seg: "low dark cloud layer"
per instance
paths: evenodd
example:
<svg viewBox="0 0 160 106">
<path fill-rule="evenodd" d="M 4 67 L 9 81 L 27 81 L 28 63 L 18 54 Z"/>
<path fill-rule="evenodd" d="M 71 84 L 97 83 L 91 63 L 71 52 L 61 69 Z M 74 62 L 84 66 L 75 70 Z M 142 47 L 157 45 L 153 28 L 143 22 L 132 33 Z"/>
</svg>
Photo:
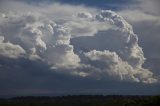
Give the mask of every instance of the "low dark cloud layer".
<svg viewBox="0 0 160 106">
<path fill-rule="evenodd" d="M 2 86 L 0 88 L 0 97 L 16 96 L 41 95 L 46 95 L 50 96 L 57 95 L 80 94 L 132 94 L 142 94 L 147 95 L 154 94 L 158 94 L 160 93 L 158 88 L 160 87 L 158 84 L 148 85 L 140 83 L 126 82 L 111 80 L 99 80 L 84 78 L 73 76 L 72 77 L 67 75 L 57 73 L 52 70 L 48 69 L 48 66 L 42 62 L 35 62 L 23 59 L 14 60 L 5 58 L 1 59 L 0 63 L 3 64 L 3 68 L 1 65 L 0 78 L 0 82 Z"/>
</svg>

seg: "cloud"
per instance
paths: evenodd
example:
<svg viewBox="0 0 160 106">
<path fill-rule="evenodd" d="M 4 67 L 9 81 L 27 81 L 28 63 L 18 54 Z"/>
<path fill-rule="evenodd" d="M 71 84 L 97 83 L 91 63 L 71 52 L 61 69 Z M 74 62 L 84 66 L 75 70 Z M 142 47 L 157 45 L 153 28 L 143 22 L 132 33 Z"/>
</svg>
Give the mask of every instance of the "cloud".
<svg viewBox="0 0 160 106">
<path fill-rule="evenodd" d="M 61 74 L 56 72 L 49 68 L 47 64 L 40 61 L 34 61 L 26 59 L 20 58 L 22 59 L 11 59 L 1 58 L 0 61 L 1 66 L 0 67 L 0 84 L 4 86 L 0 86 L 0 97 L 5 97 L 22 96 L 26 96 L 30 95 L 35 96 L 41 96 L 43 95 L 48 96 L 67 95 L 71 94 L 69 95 L 96 94 L 101 94 L 105 95 L 114 94 L 123 94 L 129 95 L 127 94 L 136 95 L 151 95 L 160 93 L 159 88 L 160 84 L 151 84 L 153 85 L 134 82 L 129 82 L 113 80 L 113 78 L 109 80 L 110 79 L 104 80 L 97 80 L 93 78 L 84 77 L 72 76 L 71 76 L 67 74 Z"/>
<path fill-rule="evenodd" d="M 140 11 L 137 9 L 133 10 L 128 10 L 120 11 L 119 14 L 120 14 L 130 22 L 132 23 L 137 22 L 143 22 L 141 21 L 146 22 L 147 22 L 151 21 L 156 24 L 158 25 L 159 24 L 160 26 L 160 17 L 158 16 L 146 13 L 144 11 Z"/>
<path fill-rule="evenodd" d="M 126 8 L 125 8 L 122 10 L 117 12 L 121 15 L 131 24 L 132 24 L 134 31 L 137 35 L 139 39 L 139 45 L 143 48 L 144 56 L 146 57 L 146 61 L 143 66 L 146 68 L 150 69 L 154 73 L 159 73 L 159 69 L 160 69 L 159 65 L 156 64 L 159 64 L 160 57 L 159 56 L 160 50 L 159 45 L 160 34 L 159 36 L 160 30 L 159 32 L 160 24 L 160 12 L 159 5 L 158 5 L 160 2 L 157 0 L 149 1 L 151 0 L 136 0 L 138 1 L 135 5 L 131 5 L 126 11 Z"/>
<path fill-rule="evenodd" d="M 1 6 L 2 10 L 0 20 L 0 33 L 5 42 L 9 42 L 12 44 L 5 44 L 12 46 L 4 50 L 13 54 L 7 54 L 6 57 L 11 58 L 15 53 L 17 57 L 22 53 L 26 52 L 24 56 L 27 59 L 36 61 L 40 60 L 47 64 L 54 71 L 71 75 L 77 75 L 83 77 L 98 77 L 98 79 L 110 77 L 110 78 L 114 77 L 116 79 L 117 77 L 123 81 L 133 81 L 145 83 L 154 83 L 158 81 L 154 76 L 152 72 L 142 67 L 145 61 L 142 49 L 138 44 L 138 39 L 137 35 L 133 31 L 132 26 L 126 22 L 123 18 L 114 12 L 110 10 L 99 10 L 82 6 L 75 6 L 60 4 L 45 5 L 45 9 L 42 4 L 38 6 L 28 5 L 22 2 L 3 2 L 7 7 Z M 15 12 L 17 5 L 21 5 L 20 6 L 17 12 Z M 26 6 L 26 10 L 22 9 Z M 12 3 L 13 5 L 9 7 Z"/>
<path fill-rule="evenodd" d="M 134 68 L 126 62 L 122 61 L 122 59 L 114 52 L 106 51 L 108 50 L 102 51 L 98 51 L 95 50 L 91 51 L 87 53 L 85 53 L 85 56 L 89 58 L 91 65 L 93 65 L 93 67 L 99 68 L 98 69 L 99 73 L 104 74 L 102 75 L 107 74 L 110 76 L 114 76 L 112 77 L 117 78 L 121 80 L 129 80 L 137 82 L 141 82 L 142 81 L 144 83 L 152 83 L 157 81 L 156 79 L 152 78 L 153 73 L 152 73 L 148 70 L 141 68 L 143 69 L 136 69 Z M 98 63 L 96 64 L 105 63 L 99 67 L 97 67 L 94 63 L 94 62 Z M 92 63 L 93 61 L 93 64 Z"/>
<path fill-rule="evenodd" d="M 156 15 L 160 15 L 160 12 L 159 7 L 160 3 L 159 0 L 151 0 L 153 1 L 147 0 L 137 0 L 139 3 L 140 4 L 136 6 L 142 9 L 141 10 L 145 12 L 156 16 Z"/>
<path fill-rule="evenodd" d="M 18 45 L 15 45 L 9 42 L 4 42 L 4 37 L 1 37 L 0 35 L 0 46 L 1 44 L 0 49 L 0 57 L 7 57 L 15 59 L 21 57 L 23 57 L 24 53 L 25 55 L 25 50 Z"/>
</svg>

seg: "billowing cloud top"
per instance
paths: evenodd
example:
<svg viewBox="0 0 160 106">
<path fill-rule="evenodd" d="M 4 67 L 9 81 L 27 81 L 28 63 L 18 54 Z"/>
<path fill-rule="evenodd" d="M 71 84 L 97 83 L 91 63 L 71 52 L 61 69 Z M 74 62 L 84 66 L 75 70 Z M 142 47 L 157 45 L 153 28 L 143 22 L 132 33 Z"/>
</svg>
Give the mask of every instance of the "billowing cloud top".
<svg viewBox="0 0 160 106">
<path fill-rule="evenodd" d="M 35 6 L 28 5 L 21 3 L 20 5 L 26 8 L 24 9 L 16 10 L 16 5 L 19 5 L 19 1 L 12 6 L 6 8 L 2 6 L 2 10 L 0 13 L 0 57 L 11 58 L 13 59 L 22 58 L 28 59 L 32 61 L 42 61 L 50 66 L 52 70 L 57 72 L 83 77 L 94 78 L 99 80 L 102 79 L 114 79 L 124 81 L 129 81 L 145 83 L 154 83 L 158 82 L 158 80 L 151 71 L 142 67 L 145 60 L 142 49 L 138 44 L 138 39 L 137 35 L 133 31 L 131 25 L 126 22 L 123 18 L 114 12 L 110 10 L 99 10 L 82 6 L 78 6 L 76 7 L 68 5 L 52 4 L 54 5 L 41 6 L 33 7 Z M 4 5 L 10 5 L 10 1 L 9 3 Z"/>
</svg>

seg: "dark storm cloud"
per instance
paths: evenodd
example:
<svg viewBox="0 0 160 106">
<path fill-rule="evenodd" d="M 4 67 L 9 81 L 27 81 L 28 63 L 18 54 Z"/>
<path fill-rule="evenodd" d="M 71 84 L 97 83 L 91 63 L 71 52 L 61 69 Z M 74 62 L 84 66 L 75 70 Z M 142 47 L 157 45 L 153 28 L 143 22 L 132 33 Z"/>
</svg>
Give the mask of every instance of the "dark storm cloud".
<svg viewBox="0 0 160 106">
<path fill-rule="evenodd" d="M 73 0 L 54 0 L 62 3 L 64 3 L 76 5 L 82 4 L 87 6 L 91 6 L 101 8 L 110 9 L 108 8 L 113 9 L 117 9 L 122 6 L 127 5 L 130 3 L 134 3 L 134 1 L 132 0 L 106 0 L 108 1 L 104 0 L 86 0 L 88 1 L 84 0 L 75 0 L 77 1 Z"/>
<path fill-rule="evenodd" d="M 131 4 L 135 4 L 138 2 L 134 0 L 106 0 L 108 1 L 104 0 L 15 0 L 17 1 L 21 1 L 21 2 L 23 1 L 27 3 L 37 5 L 38 3 L 38 5 L 42 3 L 40 2 L 46 3 L 44 4 L 57 3 L 57 2 L 63 4 L 78 5 L 83 5 L 93 7 L 104 9 L 120 10 L 122 7 L 129 7 L 127 6 Z M 12 0 L 8 0 L 6 1 L 10 1 Z M 2 0 L 5 1 L 7 0 Z"/>
<path fill-rule="evenodd" d="M 156 94 L 160 93 L 158 84 L 151 85 L 147 85 L 138 83 L 125 82 L 110 80 L 98 80 L 85 78 L 75 77 L 76 76 L 71 77 L 67 75 L 59 74 L 56 73 L 52 70 L 48 69 L 48 66 L 42 62 L 39 62 L 35 61 L 35 62 L 23 59 L 19 59 L 17 60 L 4 58 L 0 60 L 0 64 L 3 64 L 0 69 L 1 69 L 0 74 L 0 85 L 4 85 L 0 87 L 0 96 L 3 97 L 13 96 L 38 95 L 44 95 L 48 96 L 57 95 L 80 94 L 127 94 L 125 95 L 132 94 L 142 94 L 147 95 L 152 94 Z"/>
</svg>

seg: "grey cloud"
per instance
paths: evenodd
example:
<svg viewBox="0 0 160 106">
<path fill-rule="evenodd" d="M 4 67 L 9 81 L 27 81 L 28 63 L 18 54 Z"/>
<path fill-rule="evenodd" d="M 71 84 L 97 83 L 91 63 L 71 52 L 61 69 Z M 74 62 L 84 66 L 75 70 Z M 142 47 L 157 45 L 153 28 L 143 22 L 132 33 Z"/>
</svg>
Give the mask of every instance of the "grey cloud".
<svg viewBox="0 0 160 106">
<path fill-rule="evenodd" d="M 0 97 L 21 96 L 26 96 L 30 95 L 39 96 L 45 95 L 46 96 L 60 95 L 77 94 L 104 94 L 102 95 L 109 94 L 126 94 L 126 95 L 130 94 L 135 95 L 143 94 L 145 95 L 156 94 L 160 93 L 159 88 L 159 84 L 151 84 L 153 85 L 140 83 L 131 82 L 127 82 L 119 80 L 107 79 L 100 80 L 96 80 L 92 78 L 73 76 L 72 77 L 69 75 L 65 74 L 61 74 L 49 69 L 49 66 L 45 63 L 41 61 L 33 61 L 26 59 L 21 58 L 17 59 L 1 58 L 0 60 L 0 64 L 2 65 L 0 68 L 0 84 L 4 86 L 0 86 Z"/>
<path fill-rule="evenodd" d="M 125 70 L 127 74 L 130 73 L 128 76 L 130 76 L 128 79 L 130 78 L 136 81 L 136 80 L 139 81 L 139 80 L 145 83 L 150 83 L 158 81 L 154 78 L 152 80 L 152 77 L 153 73 L 146 69 L 142 68 L 142 66 L 145 60 L 142 49 L 138 46 L 138 40 L 137 35 L 134 34 L 132 28 L 124 19 L 113 12 L 111 11 L 101 11 L 103 12 L 101 14 L 96 16 L 97 19 L 97 16 L 101 17 L 100 21 L 103 22 L 110 20 L 115 26 L 112 28 L 97 32 L 94 36 L 83 37 L 75 38 L 71 39 L 71 42 L 74 46 L 77 53 L 79 50 L 90 53 L 94 53 L 93 52 L 92 50 L 96 49 L 97 50 L 101 50 L 96 52 L 101 53 L 103 53 L 104 50 L 108 50 L 114 52 L 115 52 L 119 59 L 120 58 L 119 62 L 116 63 L 121 67 L 122 71 L 124 67 L 128 67 L 128 71 L 126 70 Z M 89 70 L 94 70 L 94 68 L 96 72 L 86 72 L 90 74 L 99 72 L 102 73 L 101 68 L 97 67 L 95 65 Z M 102 63 L 100 60 L 97 61 L 96 59 L 96 64 L 101 64 L 100 67 L 102 67 L 103 61 L 102 59 Z M 106 67 L 106 72 L 103 72 L 105 73 L 110 70 L 110 69 L 107 69 L 107 67 L 113 66 L 111 64 L 109 65 L 105 64 Z M 112 70 L 119 70 L 120 74 L 124 74 L 120 72 L 120 69 L 111 69 Z M 136 77 L 135 79 L 131 76 L 135 76 Z M 121 75 L 119 76 L 123 79 L 121 76 Z M 81 45 L 78 44 L 82 43 L 81 44 Z M 103 67 L 104 69 L 104 64 Z M 150 77 L 151 79 L 148 78 Z M 113 21 L 112 19 L 113 17 Z"/>
<path fill-rule="evenodd" d="M 120 57 L 118 57 L 118 56 L 115 52 L 103 51 L 104 52 L 93 50 L 93 51 L 86 53 L 85 52 L 85 56 L 89 58 L 92 61 L 99 61 L 104 63 L 105 64 L 105 68 L 101 69 L 100 67 L 98 71 L 101 72 L 103 73 L 101 74 L 109 74 L 109 76 L 114 76 L 114 77 L 122 80 L 124 79 L 133 81 L 138 82 L 151 83 L 156 82 L 157 80 L 153 78 L 152 77 L 153 74 L 147 70 L 143 69 L 136 69 L 131 66 L 126 62 L 122 61 Z"/>
<path fill-rule="evenodd" d="M 160 30 L 159 32 L 160 24 L 160 18 L 159 5 L 158 5 L 160 2 L 157 0 L 150 1 L 148 0 L 137 0 L 140 2 L 135 5 L 133 5 L 132 4 L 131 9 L 124 10 L 117 12 L 121 15 L 130 23 L 133 25 L 134 32 L 138 35 L 139 40 L 138 44 L 142 47 L 144 54 L 145 58 L 146 56 L 146 62 L 142 65 L 145 67 L 149 69 L 158 76 L 159 76 L 159 72 L 160 68 L 158 64 L 159 64 L 159 55 L 160 51 L 159 45 L 160 45 L 159 41 L 160 35 L 159 36 Z"/>
<path fill-rule="evenodd" d="M 15 59 L 20 57 L 24 57 L 22 56 L 25 55 L 25 51 L 21 46 L 12 44 L 13 43 L 8 42 L 4 42 L 4 37 L 1 37 L 0 35 L 0 46 L 1 44 L 0 49 L 0 57 L 4 57 L 15 58 Z"/>
<path fill-rule="evenodd" d="M 62 65 L 63 66 L 67 65 L 71 65 L 71 66 L 77 63 L 78 65 L 79 60 L 78 56 L 77 56 L 73 53 L 73 49 L 72 45 L 69 44 L 70 40 L 70 34 L 65 27 L 66 26 L 58 25 L 50 20 L 48 20 L 45 22 L 42 20 L 37 19 L 33 14 L 28 14 L 26 15 L 18 15 L 15 17 L 11 15 L 10 17 L 9 15 L 9 19 L 5 19 L 2 23 L 0 27 L 1 27 L 1 32 L 2 36 L 4 35 L 6 41 L 9 41 L 17 45 L 21 45 L 22 48 L 27 52 L 26 55 L 29 59 L 41 59 L 45 61 L 50 64 L 52 64 L 59 67 Z M 69 56 L 71 58 L 66 58 Z"/>
<path fill-rule="evenodd" d="M 156 15 L 160 15 L 159 4 L 160 6 L 160 1 L 158 0 L 151 0 L 153 1 L 147 0 L 138 0 L 140 3 L 141 4 L 136 6 L 139 6 L 143 11 L 156 16 Z"/>
<path fill-rule="evenodd" d="M 121 80 L 128 81 L 135 81 L 145 83 L 154 83 L 158 81 L 154 76 L 152 72 L 142 67 L 145 61 L 142 49 L 138 44 L 138 38 L 136 34 L 135 35 L 132 29 L 132 26 L 125 21 L 122 17 L 118 15 L 114 12 L 109 10 L 104 10 L 100 11 L 82 6 L 77 7 L 68 5 L 53 4 L 48 6 L 44 10 L 44 7 L 39 6 L 35 7 L 21 3 L 26 7 L 28 12 L 24 14 L 25 10 L 20 10 L 16 13 L 14 10 L 10 13 L 3 10 L 2 13 L 3 14 L 0 19 L 0 26 L 1 36 L 7 41 L 15 45 L 19 45 L 21 47 L 26 51 L 25 58 L 29 60 L 40 60 L 47 64 L 52 70 L 58 73 L 68 74 L 72 76 L 78 76 L 87 78 L 93 77 L 97 74 L 99 78 L 103 77 L 114 76 L 114 77 L 119 76 Z M 82 38 L 87 39 L 83 41 L 81 40 L 77 42 L 75 39 L 80 39 Z M 103 66 L 96 66 L 93 61 Z M 100 67 L 105 68 L 101 71 Z M 9 2 L 7 6 L 13 2 Z M 18 5 L 14 4 L 13 7 Z M 22 2 L 16 2 L 19 4 Z M 12 7 L 6 7 L 11 9 Z M 60 8 L 63 7 L 63 10 Z M 102 71 L 107 74 L 106 75 Z M 92 50 L 97 49 L 94 51 Z"/>
</svg>

